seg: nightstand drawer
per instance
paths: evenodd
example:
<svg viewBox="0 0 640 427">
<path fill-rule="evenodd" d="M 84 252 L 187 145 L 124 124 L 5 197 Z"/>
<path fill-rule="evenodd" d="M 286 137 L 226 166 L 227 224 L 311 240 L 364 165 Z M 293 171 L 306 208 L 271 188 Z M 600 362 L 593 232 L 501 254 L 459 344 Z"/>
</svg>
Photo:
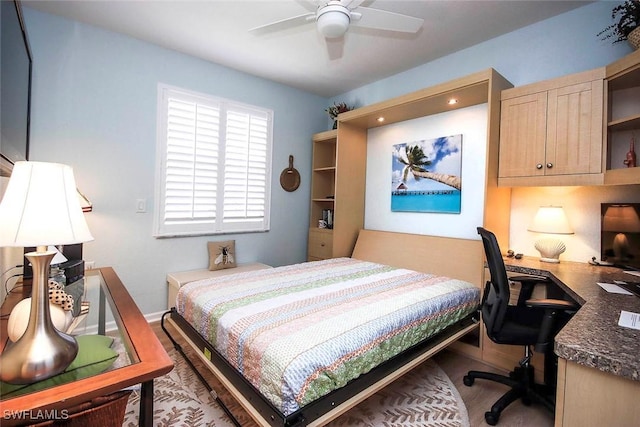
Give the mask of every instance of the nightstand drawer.
<svg viewBox="0 0 640 427">
<path fill-rule="evenodd" d="M 326 229 L 310 229 L 309 235 L 308 252 L 308 257 L 311 258 L 326 259 L 332 257 L 333 237 L 332 230 Z"/>
</svg>

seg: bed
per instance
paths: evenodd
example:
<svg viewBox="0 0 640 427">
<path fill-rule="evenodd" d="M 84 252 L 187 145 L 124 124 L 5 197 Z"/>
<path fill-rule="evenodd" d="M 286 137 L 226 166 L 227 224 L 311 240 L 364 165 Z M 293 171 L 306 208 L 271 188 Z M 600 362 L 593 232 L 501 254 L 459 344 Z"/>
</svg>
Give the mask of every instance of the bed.
<svg viewBox="0 0 640 427">
<path fill-rule="evenodd" d="M 483 268 L 482 248 L 480 241 L 362 230 L 351 258 L 336 258 L 237 274 L 193 282 L 179 290 L 171 320 L 225 386 L 259 424 L 276 426 L 322 425 L 349 409 L 471 330 L 477 327 L 477 312 Z"/>
</svg>

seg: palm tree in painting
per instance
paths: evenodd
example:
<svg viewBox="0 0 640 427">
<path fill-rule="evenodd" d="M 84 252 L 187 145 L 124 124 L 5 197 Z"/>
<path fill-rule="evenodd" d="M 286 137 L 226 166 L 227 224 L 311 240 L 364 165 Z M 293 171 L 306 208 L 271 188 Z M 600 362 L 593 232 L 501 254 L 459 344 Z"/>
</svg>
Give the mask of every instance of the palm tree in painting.
<svg viewBox="0 0 640 427">
<path fill-rule="evenodd" d="M 402 182 L 406 182 L 409 171 L 416 172 L 426 172 L 423 166 L 431 165 L 431 162 L 424 153 L 423 149 L 417 145 L 412 146 L 406 145 L 405 148 L 405 153 L 406 157 L 400 156 L 398 160 L 405 165 L 402 176 L 403 176 Z"/>
<path fill-rule="evenodd" d="M 432 163 L 427 157 L 421 147 L 417 145 L 410 146 L 406 144 L 405 149 L 405 157 L 399 155 L 398 160 L 405 165 L 402 176 L 403 176 L 402 182 L 406 182 L 409 172 L 411 172 L 416 180 L 423 178 L 427 178 L 450 186 L 459 190 L 461 189 L 461 181 L 459 176 L 429 172 L 422 166 L 428 166 Z"/>
</svg>

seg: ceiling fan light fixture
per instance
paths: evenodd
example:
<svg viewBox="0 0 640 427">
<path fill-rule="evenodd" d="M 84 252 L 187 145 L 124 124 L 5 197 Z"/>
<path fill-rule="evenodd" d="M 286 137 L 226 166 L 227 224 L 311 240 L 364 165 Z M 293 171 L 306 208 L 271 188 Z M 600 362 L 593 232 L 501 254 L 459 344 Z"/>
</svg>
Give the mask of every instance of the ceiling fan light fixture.
<svg viewBox="0 0 640 427">
<path fill-rule="evenodd" d="M 350 17 L 348 10 L 342 6 L 338 5 L 328 5 L 319 11 L 316 21 L 317 21 L 317 28 L 324 37 L 329 38 L 338 38 L 344 35 L 349 27 Z"/>
</svg>

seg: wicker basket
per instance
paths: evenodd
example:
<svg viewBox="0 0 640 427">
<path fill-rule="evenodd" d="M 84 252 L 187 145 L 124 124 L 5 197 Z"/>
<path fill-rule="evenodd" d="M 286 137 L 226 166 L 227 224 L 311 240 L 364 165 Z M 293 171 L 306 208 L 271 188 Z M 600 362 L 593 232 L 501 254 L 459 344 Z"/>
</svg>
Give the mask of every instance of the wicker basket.
<svg viewBox="0 0 640 427">
<path fill-rule="evenodd" d="M 628 41 L 631 45 L 636 50 L 640 49 L 640 27 L 637 27 L 627 35 L 627 39 Z"/>
<path fill-rule="evenodd" d="M 122 390 L 103 397 L 99 397 L 67 410 L 67 417 L 59 420 L 51 420 L 35 424 L 31 424 L 32 427 L 117 427 L 122 427 L 128 401 L 131 391 L 129 390 Z"/>
</svg>

